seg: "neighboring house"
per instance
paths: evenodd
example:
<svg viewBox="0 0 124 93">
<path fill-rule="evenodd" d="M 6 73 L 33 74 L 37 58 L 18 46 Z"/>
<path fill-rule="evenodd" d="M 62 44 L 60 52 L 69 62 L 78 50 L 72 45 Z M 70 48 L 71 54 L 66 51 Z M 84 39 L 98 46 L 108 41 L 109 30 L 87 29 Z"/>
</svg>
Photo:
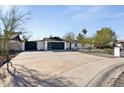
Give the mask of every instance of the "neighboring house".
<svg viewBox="0 0 124 93">
<path fill-rule="evenodd" d="M 20 37 L 17 35 L 13 35 L 9 38 L 9 42 L 8 46 L 11 52 L 12 51 L 22 51 L 22 43 Z M 4 37 L 0 37 L 0 48 L 1 50 L 4 49 L 5 45 L 4 47 Z"/>
<path fill-rule="evenodd" d="M 118 40 L 118 43 L 117 41 L 116 46 L 120 47 L 120 48 L 124 49 L 124 40 Z"/>
</svg>

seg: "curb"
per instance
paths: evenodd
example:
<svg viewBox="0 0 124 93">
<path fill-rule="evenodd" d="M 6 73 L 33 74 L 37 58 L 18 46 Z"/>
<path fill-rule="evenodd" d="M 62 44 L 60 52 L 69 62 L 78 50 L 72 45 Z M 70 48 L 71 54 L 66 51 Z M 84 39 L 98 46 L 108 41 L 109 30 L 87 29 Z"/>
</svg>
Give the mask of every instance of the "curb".
<svg viewBox="0 0 124 93">
<path fill-rule="evenodd" d="M 124 63 L 117 63 L 115 64 L 114 64 L 108 67 L 101 71 L 101 73 L 99 73 L 91 80 L 87 83 L 86 87 L 110 87 L 114 84 L 113 83 L 120 74 L 120 73 L 124 71 L 124 66 L 123 68 L 124 64 Z"/>
</svg>

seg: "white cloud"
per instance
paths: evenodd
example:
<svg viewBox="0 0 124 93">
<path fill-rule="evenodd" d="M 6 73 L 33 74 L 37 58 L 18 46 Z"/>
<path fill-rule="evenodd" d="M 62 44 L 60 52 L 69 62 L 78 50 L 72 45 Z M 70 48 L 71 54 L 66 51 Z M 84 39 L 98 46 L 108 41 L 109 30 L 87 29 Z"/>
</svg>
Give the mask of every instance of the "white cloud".
<svg viewBox="0 0 124 93">
<path fill-rule="evenodd" d="M 69 15 L 73 13 L 81 10 L 82 8 L 79 6 L 71 6 L 73 5 L 65 7 L 67 8 L 64 12 L 65 15 Z"/>
<path fill-rule="evenodd" d="M 100 12 L 103 8 L 104 10 L 104 6 L 96 5 L 92 6 L 88 6 L 88 11 L 91 12 Z"/>
<path fill-rule="evenodd" d="M 89 17 L 94 14 L 102 10 L 103 8 L 103 6 L 68 6 L 67 10 L 66 10 L 65 14 L 73 18 L 74 19 L 80 19 L 78 20 L 83 19 Z"/>
<path fill-rule="evenodd" d="M 117 18 L 124 17 L 124 12 L 120 12 L 118 13 L 111 13 L 99 14 L 95 15 L 98 17 L 105 18 Z"/>
<path fill-rule="evenodd" d="M 73 11 L 77 11 L 82 9 L 81 6 L 68 6 L 68 9 Z"/>
<path fill-rule="evenodd" d="M 107 9 L 110 8 L 108 6 L 96 5 L 97 6 L 94 5 L 92 6 L 69 6 L 67 10 L 68 10 L 68 16 L 69 16 L 74 19 L 82 20 L 88 18 L 94 17 L 105 18 L 113 18 L 124 17 L 124 11 L 118 11 L 116 14 L 114 11 L 114 13 Z M 112 7 L 111 5 L 110 7 Z"/>
<path fill-rule="evenodd" d="M 88 17 L 86 13 L 80 13 L 82 12 L 78 13 L 77 13 L 71 16 L 71 18 L 80 20 Z"/>
</svg>

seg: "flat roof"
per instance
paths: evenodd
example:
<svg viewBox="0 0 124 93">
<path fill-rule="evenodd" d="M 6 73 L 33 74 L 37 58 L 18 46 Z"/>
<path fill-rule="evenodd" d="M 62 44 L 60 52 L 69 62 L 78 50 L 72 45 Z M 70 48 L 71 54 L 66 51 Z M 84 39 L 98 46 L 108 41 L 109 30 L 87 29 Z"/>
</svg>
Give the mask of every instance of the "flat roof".
<svg viewBox="0 0 124 93">
<path fill-rule="evenodd" d="M 120 42 L 124 43 L 124 40 L 118 40 L 118 42 L 119 42 L 122 43 Z"/>
</svg>

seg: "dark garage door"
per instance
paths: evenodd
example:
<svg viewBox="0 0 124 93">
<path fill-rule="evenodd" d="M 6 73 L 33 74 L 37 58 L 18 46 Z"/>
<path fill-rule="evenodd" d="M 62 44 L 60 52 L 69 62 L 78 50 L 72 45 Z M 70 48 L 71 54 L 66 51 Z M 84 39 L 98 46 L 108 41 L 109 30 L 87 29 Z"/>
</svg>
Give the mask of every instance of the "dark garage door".
<svg viewBox="0 0 124 93">
<path fill-rule="evenodd" d="M 25 50 L 31 51 L 32 50 L 37 50 L 37 42 L 26 42 L 25 45 Z"/>
<path fill-rule="evenodd" d="M 63 50 L 64 48 L 64 42 L 48 42 L 48 50 Z"/>
</svg>

